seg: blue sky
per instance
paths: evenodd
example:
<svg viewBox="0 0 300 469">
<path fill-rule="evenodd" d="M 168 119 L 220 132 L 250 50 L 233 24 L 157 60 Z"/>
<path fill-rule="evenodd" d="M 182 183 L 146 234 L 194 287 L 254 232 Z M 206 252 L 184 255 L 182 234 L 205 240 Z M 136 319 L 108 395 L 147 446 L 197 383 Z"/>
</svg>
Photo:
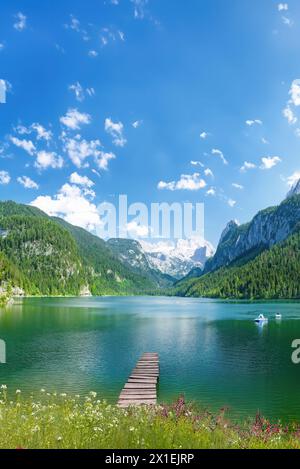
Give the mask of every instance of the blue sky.
<svg viewBox="0 0 300 469">
<path fill-rule="evenodd" d="M 90 228 L 97 223 L 96 205 L 101 201 L 115 202 L 118 194 L 128 194 L 129 202 L 205 202 L 205 237 L 215 245 L 223 228 L 230 219 L 246 222 L 260 209 L 280 202 L 300 172 L 299 152 L 300 148 L 300 81 L 299 39 L 300 35 L 300 3 L 296 0 L 281 2 L 270 0 L 92 0 L 33 1 L 2 0 L 1 5 L 0 28 L 0 78 L 7 83 L 7 104 L 0 104 L 0 198 L 26 203 L 33 202 L 50 213 L 62 215 L 69 221 Z"/>
</svg>

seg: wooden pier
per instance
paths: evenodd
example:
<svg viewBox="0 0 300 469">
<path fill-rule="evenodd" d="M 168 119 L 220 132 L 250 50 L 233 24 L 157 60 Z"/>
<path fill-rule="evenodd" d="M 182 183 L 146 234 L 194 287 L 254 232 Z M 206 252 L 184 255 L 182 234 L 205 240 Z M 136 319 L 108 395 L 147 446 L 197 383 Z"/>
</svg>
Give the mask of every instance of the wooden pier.
<svg viewBox="0 0 300 469">
<path fill-rule="evenodd" d="M 157 405 L 157 386 L 159 378 L 159 358 L 157 353 L 144 353 L 133 370 L 119 397 L 118 404 L 119 407 L 124 407 L 142 405 Z"/>
</svg>

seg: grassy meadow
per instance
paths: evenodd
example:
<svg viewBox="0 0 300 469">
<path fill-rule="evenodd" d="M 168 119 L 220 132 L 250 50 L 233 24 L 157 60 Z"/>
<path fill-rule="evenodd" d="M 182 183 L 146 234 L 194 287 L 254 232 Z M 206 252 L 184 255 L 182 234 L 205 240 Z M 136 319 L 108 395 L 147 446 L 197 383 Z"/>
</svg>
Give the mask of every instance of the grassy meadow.
<svg viewBox="0 0 300 469">
<path fill-rule="evenodd" d="M 94 449 L 100 448 L 109 449 L 214 449 L 227 448 L 231 449 L 262 448 L 300 448 L 300 425 L 285 426 L 280 423 L 271 423 L 260 415 L 239 424 L 228 421 L 224 408 L 216 415 L 204 410 L 200 410 L 185 403 L 182 397 L 171 405 L 161 405 L 154 407 L 146 407 L 121 409 L 98 398 L 96 393 L 90 392 L 88 396 L 69 396 L 65 394 L 49 393 L 42 389 L 38 395 L 23 398 L 20 389 L 11 395 L 6 386 L 2 384 L 0 404 L 0 448 L 24 449 L 49 448 Z"/>
</svg>

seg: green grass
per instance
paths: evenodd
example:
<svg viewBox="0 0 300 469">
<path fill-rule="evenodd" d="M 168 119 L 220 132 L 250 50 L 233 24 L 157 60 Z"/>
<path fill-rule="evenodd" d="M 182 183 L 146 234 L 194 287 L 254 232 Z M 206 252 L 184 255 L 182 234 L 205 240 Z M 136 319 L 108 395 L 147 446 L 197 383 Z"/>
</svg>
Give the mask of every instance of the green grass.
<svg viewBox="0 0 300 469">
<path fill-rule="evenodd" d="M 38 396 L 24 399 L 20 391 L 10 397 L 5 385 L 1 387 L 0 406 L 0 448 L 13 448 L 36 449 L 60 448 L 85 449 L 96 448 L 113 449 L 166 449 L 237 448 L 300 448 L 300 427 L 294 425 L 288 428 L 280 424 L 272 424 L 258 415 L 253 419 L 238 425 L 228 421 L 223 410 L 218 416 L 205 411 L 200 411 L 186 404 L 182 397 L 172 405 L 143 408 L 120 409 L 98 399 L 96 393 L 91 392 L 87 397 L 70 397 L 65 394 L 51 394 L 42 390 Z"/>
</svg>

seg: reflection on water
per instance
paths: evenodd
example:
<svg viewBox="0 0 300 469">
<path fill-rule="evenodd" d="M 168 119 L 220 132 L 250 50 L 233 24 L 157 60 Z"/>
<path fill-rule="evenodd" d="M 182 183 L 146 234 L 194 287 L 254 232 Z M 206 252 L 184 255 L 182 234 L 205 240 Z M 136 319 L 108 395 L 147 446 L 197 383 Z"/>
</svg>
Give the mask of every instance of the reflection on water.
<svg viewBox="0 0 300 469">
<path fill-rule="evenodd" d="M 4 383 L 13 389 L 20 388 L 26 392 L 36 391 L 42 388 L 77 394 L 95 390 L 103 397 L 114 403 L 127 377 L 140 354 L 146 351 L 156 351 L 160 354 L 161 370 L 159 397 L 161 401 L 172 400 L 183 392 L 187 398 L 214 409 L 228 405 L 236 416 L 253 415 L 258 409 L 271 418 L 300 419 L 300 405 L 298 396 L 300 388 L 300 367 L 291 363 L 291 343 L 296 338 L 300 338 L 300 304 L 292 302 L 253 303 L 171 298 L 105 298 L 30 299 L 19 300 L 12 306 L 0 312 L 0 338 L 5 340 L 7 345 L 7 365 L 0 365 L 0 383 Z M 253 320 L 261 313 L 270 319 L 267 323 L 257 324 Z M 275 320 L 276 313 L 282 313 L 282 320 Z"/>
</svg>

